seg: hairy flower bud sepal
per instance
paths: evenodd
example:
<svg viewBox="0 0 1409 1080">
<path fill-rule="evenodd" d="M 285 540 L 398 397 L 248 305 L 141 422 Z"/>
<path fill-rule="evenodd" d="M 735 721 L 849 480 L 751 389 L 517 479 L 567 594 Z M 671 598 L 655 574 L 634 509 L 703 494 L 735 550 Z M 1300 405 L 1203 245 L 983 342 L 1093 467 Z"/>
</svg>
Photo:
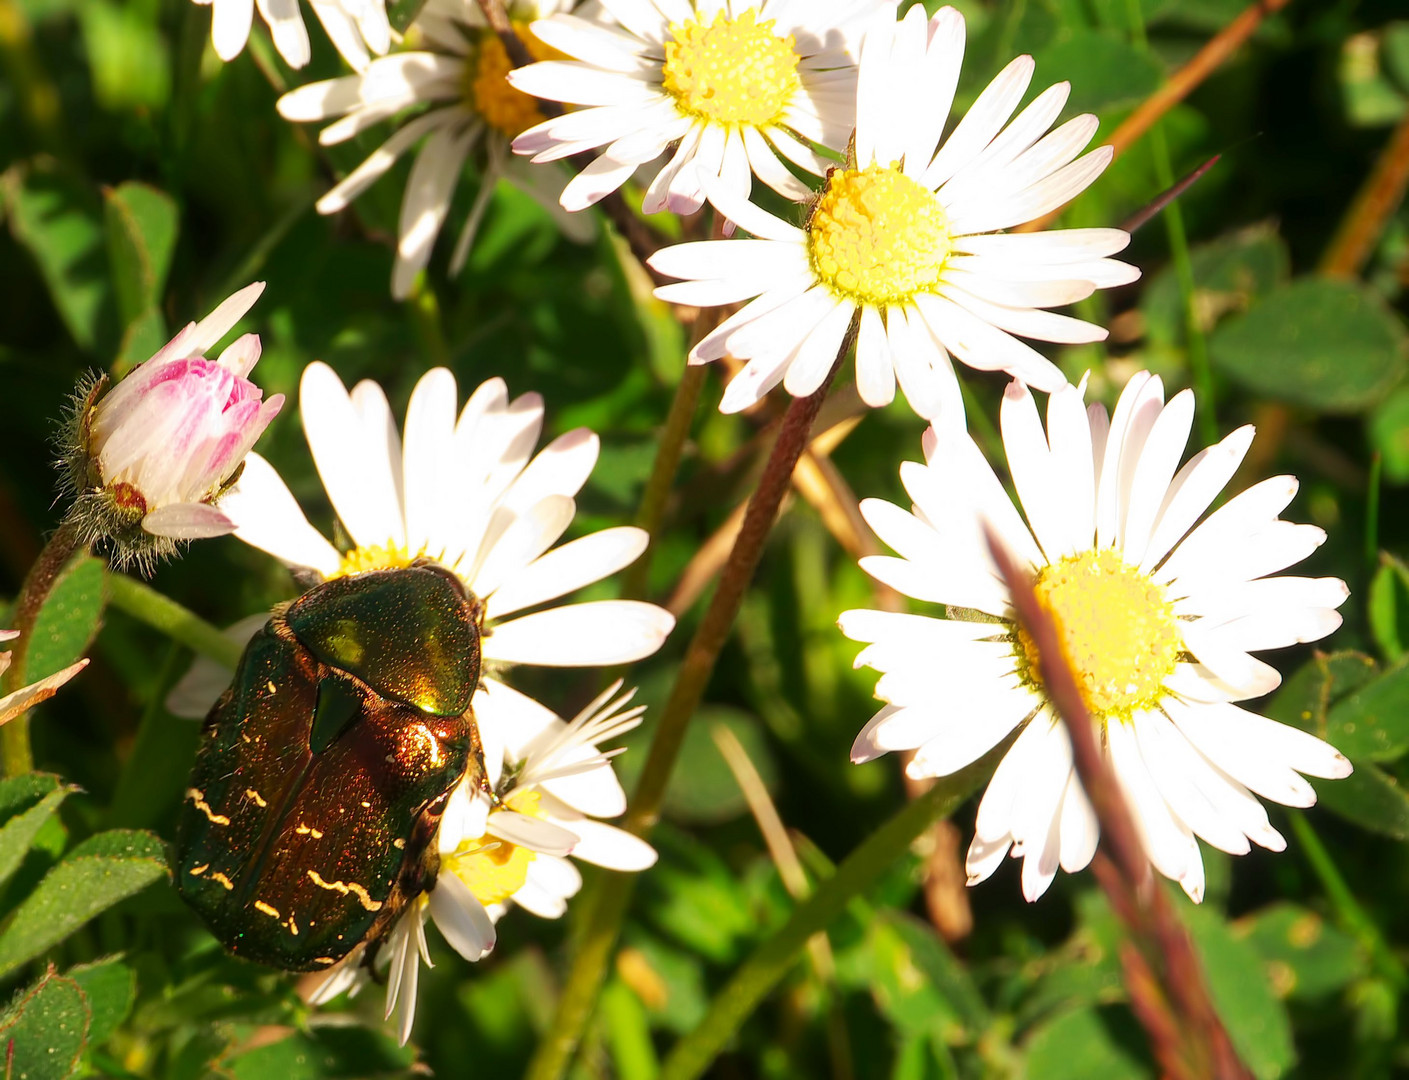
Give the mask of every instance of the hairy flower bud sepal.
<svg viewBox="0 0 1409 1080">
<path fill-rule="evenodd" d="M 78 529 L 81 542 L 109 546 L 115 564 L 147 566 L 175 551 L 176 542 L 223 535 L 234 530 L 236 524 L 218 509 L 219 498 L 238 480 L 246 455 L 284 403 L 282 394 L 264 400 L 262 391 L 247 377 L 260 356 L 260 339 L 252 333 L 238 338 L 213 361 L 204 356 L 235 325 L 264 290 L 258 282 L 231 296 L 200 323 L 187 324 L 166 346 L 110 389 L 108 376 L 87 379 L 78 389 L 61 435 L 61 463 L 72 502 L 66 519 Z"/>
</svg>

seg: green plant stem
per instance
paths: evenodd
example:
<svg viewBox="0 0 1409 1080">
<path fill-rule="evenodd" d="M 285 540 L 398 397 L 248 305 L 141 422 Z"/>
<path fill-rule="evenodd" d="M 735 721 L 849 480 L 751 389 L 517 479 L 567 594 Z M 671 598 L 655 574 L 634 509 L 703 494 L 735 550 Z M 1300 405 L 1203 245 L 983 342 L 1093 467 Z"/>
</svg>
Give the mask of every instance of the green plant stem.
<svg viewBox="0 0 1409 1080">
<path fill-rule="evenodd" d="M 673 1047 L 660 1072 L 660 1080 L 692 1080 L 706 1069 L 764 997 L 792 968 L 810 937 L 826 929 L 852 901 L 872 885 L 934 821 L 951 813 L 977 786 L 992 768 L 993 754 L 936 783 L 932 788 L 909 802 L 844 859 L 834 875 L 821 884 L 811 898 L 796 907 L 786 923 L 774 935 L 760 945 L 715 996 L 704 1019 Z"/>
<path fill-rule="evenodd" d="M 34 625 L 60 573 L 80 549 L 85 549 L 76 526 L 66 521 L 53 533 L 28 572 L 15 602 L 12 628 L 20 633 L 12 647 L 10 665 L 0 683 L 0 689 L 7 694 L 26 685 L 27 655 Z M 29 733 L 29 716 L 21 713 L 0 728 L 0 759 L 6 776 L 16 776 L 33 770 L 33 759 Z"/>
<path fill-rule="evenodd" d="M 199 653 L 220 662 L 233 670 L 237 665 L 243 650 L 242 644 L 231 640 L 217 627 L 199 617 L 188 609 L 132 577 L 110 572 L 107 577 L 108 600 L 112 606 Z"/>
<path fill-rule="evenodd" d="M 1374 922 L 1360 905 L 1326 848 L 1304 814 L 1295 812 L 1288 815 L 1292 831 L 1301 846 L 1303 854 L 1320 882 L 1335 911 L 1342 928 L 1355 937 L 1371 958 L 1380 974 L 1401 993 L 1409 988 L 1409 974 L 1384 939 Z"/>
<path fill-rule="evenodd" d="M 635 523 L 648 534 L 648 548 L 629 569 L 624 578 L 623 591 L 625 596 L 640 597 L 648 593 L 650 566 L 672 488 L 692 426 L 701 392 L 706 380 L 707 371 L 704 365 L 691 365 L 686 367 L 677 385 L 664 426 L 660 433 L 658 446 L 651 473 L 643 492 Z"/>
<path fill-rule="evenodd" d="M 836 372 L 853 344 L 856 329 L 853 323 L 823 384 L 813 394 L 790 402 L 715 592 L 688 648 L 670 695 L 660 715 L 641 776 L 623 825 L 639 836 L 647 836 L 655 824 L 688 724 L 700 701 L 754 575 L 783 498 L 790 488 L 792 473 L 809 440 L 811 429 Z M 594 1009 L 634 886 L 633 875 L 610 875 L 586 900 L 577 951 L 559 1000 L 557 1012 L 526 1073 L 527 1080 L 558 1080 L 565 1075 Z"/>
<path fill-rule="evenodd" d="M 1196 285 L 1182 208 L 1177 199 L 1172 199 L 1162 211 L 1185 319 L 1186 344 L 1191 380 L 1196 396 L 1199 427 L 1204 442 L 1211 445 L 1219 440 L 1215 410 L 1213 385 L 1206 336 L 1199 322 L 1195 306 Z M 1167 138 L 1162 123 L 1155 123 L 1149 131 L 1149 143 L 1159 190 L 1166 191 L 1174 186 L 1175 180 Z M 1126 0 L 1134 46 L 1142 53 L 1149 52 L 1141 0 Z"/>
</svg>

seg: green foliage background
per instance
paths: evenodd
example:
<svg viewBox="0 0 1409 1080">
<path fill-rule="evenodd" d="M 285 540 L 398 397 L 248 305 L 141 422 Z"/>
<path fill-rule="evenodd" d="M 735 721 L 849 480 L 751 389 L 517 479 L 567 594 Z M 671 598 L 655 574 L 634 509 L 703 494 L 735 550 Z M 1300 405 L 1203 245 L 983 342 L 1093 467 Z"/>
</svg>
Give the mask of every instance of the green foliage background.
<svg viewBox="0 0 1409 1080">
<path fill-rule="evenodd" d="M 1331 534 L 1304 572 L 1343 576 L 1353 589 L 1344 628 L 1324 644 L 1273 657 L 1288 679 L 1266 710 L 1334 741 L 1358 766 L 1350 781 L 1317 784 L 1323 805 L 1305 814 L 1270 808 L 1290 850 L 1231 859 L 1205 847 L 1209 898 L 1197 910 L 1178 897 L 1233 1040 L 1258 1078 L 1380 1077 L 1409 1067 L 1404 1020 L 1409 881 L 1409 567 L 1408 209 L 1387 220 L 1360 279 L 1334 282 L 1316 274 L 1351 200 L 1409 103 L 1409 14 L 1397 0 L 1297 0 L 1131 150 L 1066 214 L 1066 224 L 1118 224 L 1210 154 L 1224 157 L 1178 204 L 1191 246 L 1192 299 L 1183 294 L 1168 213 L 1141 228 L 1127 256 L 1146 271 L 1142 283 L 1088 300 L 1079 314 L 1112 327 L 1110 342 L 1051 354 L 1107 402 L 1140 366 L 1187 386 L 1207 353 L 1215 395 L 1199 402 L 1205 437 L 1258 422 L 1254 477 L 1290 470 L 1303 480 L 1290 514 Z M 260 385 L 295 398 L 301 368 L 322 358 L 344 378 L 382 381 L 398 413 L 424 370 L 451 366 L 464 394 L 491 375 L 546 397 L 550 435 L 586 423 L 603 435 L 603 458 L 579 503 L 578 532 L 631 520 L 683 360 L 685 332 L 605 226 L 592 246 L 569 245 L 535 204 L 501 185 L 464 274 L 448 281 L 442 244 L 423 289 L 405 305 L 388 298 L 391 246 L 406 163 L 332 220 L 313 212 L 314 200 L 384 137 L 379 129 L 329 151 L 273 111 L 279 90 L 343 70 L 315 25 L 313 64 L 297 75 L 282 67 L 258 24 L 245 55 L 222 66 L 208 49 L 209 10 L 182 0 L 0 0 L 0 595 L 11 597 L 56 517 L 49 439 L 68 393 L 86 369 L 125 370 L 250 279 L 270 283 L 248 324 L 263 335 Z M 5 1076 L 278 1077 L 520 1074 L 544 1031 L 571 948 L 571 925 L 511 913 L 492 957 L 471 967 L 434 939 L 412 1045 L 399 1050 L 381 1025 L 379 991 L 311 1013 L 289 979 L 226 957 L 164 882 L 163 859 L 198 732 L 160 704 L 191 654 L 104 604 L 101 566 L 74 564 L 37 633 L 29 675 L 39 677 L 90 651 L 93 665 L 34 719 L 38 774 L 0 784 L 0 1005 L 0 1045 L 18 1048 Z M 904 801 L 896 760 L 848 765 L 849 742 L 872 711 L 873 675 L 850 668 L 856 648 L 834 629 L 839 611 L 871 602 L 870 584 L 800 498 L 781 520 L 673 779 L 657 865 L 643 879 L 575 1076 L 647 1080 L 671 1043 L 697 1025 L 712 994 L 793 906 L 709 730 L 721 722 L 738 735 L 766 781 L 815 881 Z M 1061 877 L 1039 905 L 1022 902 L 1014 863 L 971 892 L 973 934 L 946 945 L 925 915 L 922 854 L 909 855 L 831 927 L 834 972 L 802 959 L 714 1068 L 719 1077 L 940 1077 L 1135 1078 L 1155 1075 L 1119 979 L 1117 926 L 1089 874 Z M 1097 111 L 1105 135 L 1240 9 L 1240 0 L 971 0 L 962 105 L 1016 52 L 1036 55 L 1038 88 L 1071 78 L 1069 113 Z M 757 422 L 713 412 L 722 385 L 712 373 L 649 585 L 663 600 L 692 555 L 750 489 L 747 447 Z M 222 626 L 294 595 L 293 581 L 271 559 L 228 538 L 201 543 L 156 573 L 154 586 Z M 856 494 L 901 499 L 897 464 L 918 457 L 921 424 L 901 402 L 866 416 L 833 457 Z M 332 521 L 291 404 L 260 443 L 316 523 Z M 1002 461 L 993 427 L 1003 379 L 967 373 L 971 428 L 994 463 Z M 662 702 L 699 604 L 661 654 L 632 671 L 650 705 Z M 596 690 L 596 674 L 542 674 L 521 685 L 570 713 Z M 629 787 L 651 731 L 651 716 L 618 763 Z M 468 211 L 470 183 L 452 210 L 452 228 Z M 967 839 L 973 805 L 955 819 Z"/>
</svg>

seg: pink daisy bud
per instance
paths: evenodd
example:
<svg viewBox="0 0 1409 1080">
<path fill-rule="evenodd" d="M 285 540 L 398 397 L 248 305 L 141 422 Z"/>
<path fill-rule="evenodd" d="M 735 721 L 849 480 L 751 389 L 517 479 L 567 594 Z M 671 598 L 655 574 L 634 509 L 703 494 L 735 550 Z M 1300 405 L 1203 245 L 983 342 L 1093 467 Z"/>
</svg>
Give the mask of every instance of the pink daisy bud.
<svg viewBox="0 0 1409 1080">
<path fill-rule="evenodd" d="M 282 394 L 263 400 L 263 392 L 247 377 L 260 356 L 260 340 L 254 333 L 239 337 L 213 360 L 205 355 L 245 314 L 265 289 L 262 281 L 240 290 L 199 323 L 188 324 L 164 347 L 105 394 L 105 378 L 79 399 L 65 443 L 75 501 L 70 513 L 90 543 L 111 541 L 117 562 L 146 562 L 174 551 L 174 542 L 217 536 L 232 532 L 235 525 L 216 507 L 220 496 L 235 481 L 249 451 L 284 403 Z"/>
</svg>

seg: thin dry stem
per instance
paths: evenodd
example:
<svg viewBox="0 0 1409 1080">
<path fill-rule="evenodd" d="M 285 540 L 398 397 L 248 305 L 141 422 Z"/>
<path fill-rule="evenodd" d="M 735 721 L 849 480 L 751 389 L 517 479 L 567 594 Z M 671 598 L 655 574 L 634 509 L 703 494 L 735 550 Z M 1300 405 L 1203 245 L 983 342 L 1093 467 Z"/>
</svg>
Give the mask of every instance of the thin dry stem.
<svg viewBox="0 0 1409 1080">
<path fill-rule="evenodd" d="M 1291 0 L 1255 0 L 1217 34 L 1163 85 L 1148 97 L 1112 134 L 1108 142 L 1117 157 L 1154 126 L 1169 110 L 1182 101 L 1218 69 L 1251 37 L 1265 18 L 1287 6 Z M 1060 208 L 1018 227 L 1019 232 L 1038 231 L 1048 227 L 1059 217 L 1064 208 Z"/>
</svg>

